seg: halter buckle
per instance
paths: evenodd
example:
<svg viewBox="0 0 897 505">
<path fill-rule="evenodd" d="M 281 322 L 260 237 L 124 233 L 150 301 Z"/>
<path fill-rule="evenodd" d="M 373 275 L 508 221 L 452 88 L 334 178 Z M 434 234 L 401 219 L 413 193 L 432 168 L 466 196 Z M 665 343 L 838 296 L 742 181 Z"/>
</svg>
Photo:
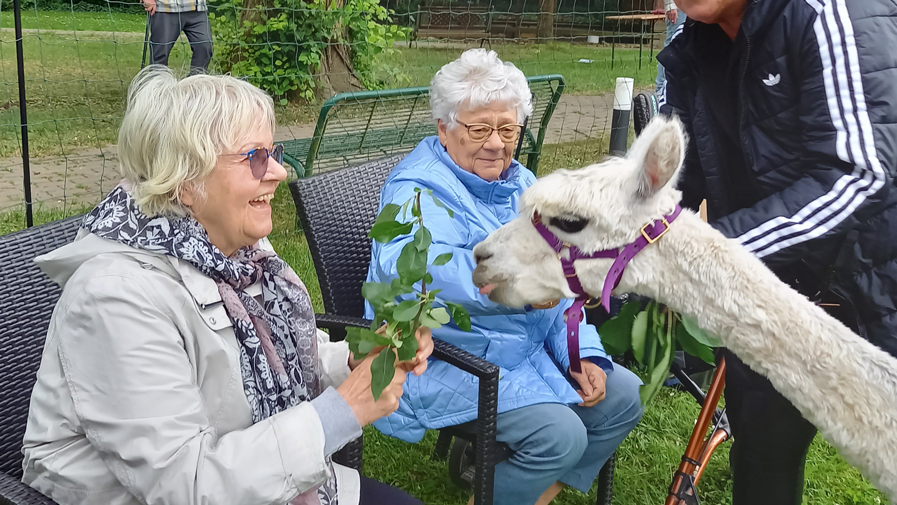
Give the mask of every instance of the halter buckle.
<svg viewBox="0 0 897 505">
<path fill-rule="evenodd" d="M 662 216 L 661 221 L 665 226 L 664 230 L 659 233 L 656 237 L 650 237 L 647 232 L 647 228 L 650 226 L 653 226 L 653 223 L 649 223 L 644 225 L 640 230 L 642 235 L 650 245 L 654 243 L 667 233 L 668 229 L 669 231 L 670 224 L 666 218 Z"/>
</svg>

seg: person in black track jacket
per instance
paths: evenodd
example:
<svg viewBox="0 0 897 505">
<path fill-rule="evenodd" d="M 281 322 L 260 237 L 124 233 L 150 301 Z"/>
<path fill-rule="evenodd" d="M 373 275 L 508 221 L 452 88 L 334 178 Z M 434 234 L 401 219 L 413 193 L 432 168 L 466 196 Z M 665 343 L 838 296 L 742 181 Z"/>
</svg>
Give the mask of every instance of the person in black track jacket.
<svg viewBox="0 0 897 505">
<path fill-rule="evenodd" d="M 688 19 L 657 59 L 666 69 L 667 82 L 660 94 L 661 113 L 679 115 L 690 138 L 680 187 L 684 206 L 695 208 L 706 199 L 709 223 L 744 246 L 799 292 L 822 304 L 856 332 L 897 357 L 897 195 L 894 178 L 897 167 L 897 107 L 897 3 L 893 0 L 676 0 Z M 727 352 L 726 401 L 735 440 L 730 458 L 734 478 L 733 505 L 788 505 L 801 503 L 805 458 L 816 429 L 762 377 Z"/>
</svg>

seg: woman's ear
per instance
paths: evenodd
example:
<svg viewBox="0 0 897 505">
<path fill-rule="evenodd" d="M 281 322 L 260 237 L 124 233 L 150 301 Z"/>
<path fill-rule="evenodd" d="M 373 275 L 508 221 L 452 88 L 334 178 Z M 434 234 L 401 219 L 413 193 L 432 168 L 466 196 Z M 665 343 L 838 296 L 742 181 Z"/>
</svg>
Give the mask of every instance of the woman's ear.
<svg viewBox="0 0 897 505">
<path fill-rule="evenodd" d="M 198 195 L 196 189 L 196 185 L 193 183 L 186 183 L 180 190 L 178 196 L 181 204 L 186 207 L 191 208 L 196 204 L 198 199 Z"/>
<path fill-rule="evenodd" d="M 447 127 L 445 123 L 440 119 L 437 122 L 437 130 L 440 142 L 444 148 L 447 144 L 448 139 L 447 138 Z"/>
</svg>

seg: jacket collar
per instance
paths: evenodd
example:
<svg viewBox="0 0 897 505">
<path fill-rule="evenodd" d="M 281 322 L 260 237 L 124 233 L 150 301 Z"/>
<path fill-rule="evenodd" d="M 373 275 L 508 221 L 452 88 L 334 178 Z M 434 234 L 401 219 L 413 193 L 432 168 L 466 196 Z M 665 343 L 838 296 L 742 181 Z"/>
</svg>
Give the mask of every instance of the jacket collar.
<svg viewBox="0 0 897 505">
<path fill-rule="evenodd" d="M 672 42 L 657 55 L 657 61 L 666 67 L 672 68 L 681 67 L 687 57 L 699 60 L 705 56 L 708 49 L 709 29 L 710 25 L 687 19 L 680 35 L 675 38 Z M 735 42 L 743 38 L 754 39 L 768 29 L 792 0 L 747 0 L 738 37 Z"/>
<path fill-rule="evenodd" d="M 444 165 L 450 169 L 472 195 L 485 202 L 492 204 L 508 202 L 512 196 L 520 190 L 520 171 L 522 166 L 517 160 L 512 160 L 510 165 L 502 174 L 498 181 L 487 181 L 476 175 L 458 166 L 447 152 L 446 148 L 439 142 L 438 135 L 425 139 L 437 159 Z"/>
</svg>

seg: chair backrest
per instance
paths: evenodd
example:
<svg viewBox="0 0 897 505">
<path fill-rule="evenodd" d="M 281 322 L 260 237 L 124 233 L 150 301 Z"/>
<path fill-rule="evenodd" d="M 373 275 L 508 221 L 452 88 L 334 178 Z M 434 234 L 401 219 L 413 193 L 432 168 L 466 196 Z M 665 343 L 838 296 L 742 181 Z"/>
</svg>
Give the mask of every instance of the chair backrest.
<svg viewBox="0 0 897 505">
<path fill-rule="evenodd" d="M 393 89 L 342 93 L 331 97 L 322 106 L 311 142 L 292 141 L 284 143 L 287 159 L 300 161 L 304 168 L 300 176 L 343 168 L 412 150 L 422 139 L 437 133 L 430 106 L 428 87 Z M 548 123 L 565 87 L 564 76 L 554 74 L 527 77 L 533 97 L 533 113 L 528 121 L 521 155 L 528 155 L 526 166 L 535 173 Z"/>
<path fill-rule="evenodd" d="M 77 216 L 0 236 L 0 256 L 2 263 L 0 270 L 0 472 L 20 478 L 22 459 L 21 450 L 32 390 L 34 384 L 51 315 L 61 292 L 59 287 L 42 273 L 33 262 L 34 258 L 71 242 L 84 216 Z"/>
<path fill-rule="evenodd" d="M 389 173 L 404 156 L 399 155 L 337 171 L 327 172 L 304 179 L 293 180 L 289 185 L 314 263 L 320 285 L 325 311 L 330 314 L 361 317 L 364 309 L 361 287 L 365 279 L 370 261 L 371 242 L 367 235 L 376 217 L 380 190 Z"/>
</svg>

